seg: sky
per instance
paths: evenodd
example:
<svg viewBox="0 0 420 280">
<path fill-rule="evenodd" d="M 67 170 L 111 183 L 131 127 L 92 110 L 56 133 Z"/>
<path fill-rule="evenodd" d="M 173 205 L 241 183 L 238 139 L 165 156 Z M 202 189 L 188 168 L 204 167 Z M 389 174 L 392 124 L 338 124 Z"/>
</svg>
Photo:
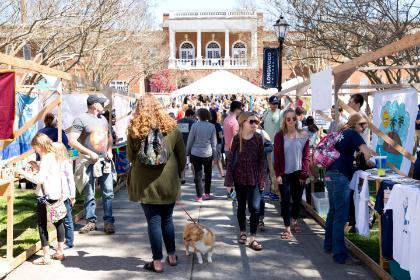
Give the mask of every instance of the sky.
<svg viewBox="0 0 420 280">
<path fill-rule="evenodd" d="M 162 15 L 164 12 L 184 10 L 228 10 L 237 9 L 239 4 L 239 0 L 154 0 L 154 11 L 156 25 L 160 26 L 162 21 Z M 263 0 L 255 0 L 258 8 L 262 7 Z"/>
</svg>

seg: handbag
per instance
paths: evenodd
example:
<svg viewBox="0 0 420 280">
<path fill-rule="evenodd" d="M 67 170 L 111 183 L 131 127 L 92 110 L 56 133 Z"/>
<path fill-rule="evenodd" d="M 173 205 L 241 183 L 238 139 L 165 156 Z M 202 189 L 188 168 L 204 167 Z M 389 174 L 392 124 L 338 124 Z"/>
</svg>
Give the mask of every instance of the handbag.
<svg viewBox="0 0 420 280">
<path fill-rule="evenodd" d="M 64 218 L 67 214 L 67 209 L 64 202 L 63 197 L 62 195 L 59 200 L 53 203 L 49 203 L 47 199 L 47 196 L 44 189 L 43 185 L 41 185 L 41 188 L 44 195 L 42 201 L 42 203 L 46 205 L 46 210 L 47 220 L 52 223 L 55 223 L 59 221 Z M 62 190 L 62 182 L 60 177 L 61 187 Z"/>
<path fill-rule="evenodd" d="M 336 131 L 338 132 L 333 132 L 329 134 L 323 138 L 321 140 L 318 144 L 314 149 L 313 154 L 313 159 L 315 164 L 322 167 L 327 168 L 331 166 L 340 156 L 340 152 L 335 148 L 336 143 L 340 141 L 343 137 L 342 131 Z"/>
</svg>

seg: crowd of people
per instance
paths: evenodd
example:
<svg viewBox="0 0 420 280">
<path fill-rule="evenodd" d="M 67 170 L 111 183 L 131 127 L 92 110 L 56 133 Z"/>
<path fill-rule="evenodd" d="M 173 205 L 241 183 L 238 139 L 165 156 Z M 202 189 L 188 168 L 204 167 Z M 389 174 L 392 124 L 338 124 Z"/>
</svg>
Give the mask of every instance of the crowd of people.
<svg viewBox="0 0 420 280">
<path fill-rule="evenodd" d="M 215 166 L 224 181 L 228 200 L 237 199 L 238 242 L 258 251 L 263 250 L 263 244 L 256 237 L 258 229 L 264 231 L 264 208 L 266 199 L 278 200 L 281 195 L 281 215 L 285 226 L 280 238 L 289 241 L 295 233 L 303 232 L 298 221 L 302 194 L 311 172 L 311 152 L 323 134 L 323 129 L 317 126 L 312 116 L 306 117 L 306 111 L 301 107 L 295 106 L 290 98 L 286 98 L 284 106 L 280 107 L 280 98 L 272 95 L 268 100 L 258 99 L 252 104 L 244 98 L 222 96 L 213 99 L 193 96 L 184 98 L 182 106 L 173 104 L 168 109 L 150 93 L 139 98 L 127 130 L 127 157 L 131 164 L 127 185 L 129 200 L 141 203 L 147 221 L 149 238 L 153 260 L 145 264 L 144 269 L 156 272 L 163 272 L 162 247 L 164 242 L 168 257 L 165 261 L 172 266 L 177 264 L 175 245 L 175 231 L 172 216 L 176 201 L 180 198 L 182 184 L 186 181 L 185 168 L 191 164 L 196 191 L 195 201 L 201 203 L 212 198 L 212 171 Z M 76 117 L 64 144 L 55 143 L 57 132 L 53 115 L 46 115 L 47 128 L 39 132 L 32 141 L 32 146 L 40 157 L 40 163 L 31 162 L 33 172 L 18 170 L 19 174 L 38 185 L 36 192 L 38 196 L 38 226 L 44 254 L 35 264 L 49 264 L 51 259 L 64 260 L 63 246 L 74 247 L 74 239 L 71 209 L 75 202 L 75 187 L 83 192 L 85 225 L 78 231 L 82 235 L 98 229 L 95 199 L 95 184 L 99 184 L 102 195 L 104 230 L 107 234 L 115 233 L 112 203 L 114 197 L 112 175 L 112 133 L 106 118 L 102 116 L 106 99 L 96 95 L 90 95 L 87 100 L 88 111 Z M 333 121 L 327 132 L 341 131 L 341 138 L 335 146 L 341 156 L 326 170 L 325 183 L 329 193 L 330 210 L 327 217 L 324 250 L 331 253 L 336 263 L 346 263 L 348 257 L 344 242 L 344 228 L 351 210 L 349 182 L 355 169 L 353 163 L 355 154 L 360 151 L 367 160 L 373 153 L 368 147 L 370 135 L 367 129 L 368 118 L 359 110 L 363 105 L 363 97 L 354 94 L 348 104 L 357 112 L 345 120 L 340 107 L 338 122 Z M 53 223 L 57 230 L 58 247 L 55 254 L 49 256 L 49 249 L 46 212 L 47 204 L 53 204 L 64 200 L 68 215 Z M 73 175 L 65 144 L 79 151 L 81 158 Z M 250 214 L 248 236 L 246 216 L 247 207 Z"/>
</svg>

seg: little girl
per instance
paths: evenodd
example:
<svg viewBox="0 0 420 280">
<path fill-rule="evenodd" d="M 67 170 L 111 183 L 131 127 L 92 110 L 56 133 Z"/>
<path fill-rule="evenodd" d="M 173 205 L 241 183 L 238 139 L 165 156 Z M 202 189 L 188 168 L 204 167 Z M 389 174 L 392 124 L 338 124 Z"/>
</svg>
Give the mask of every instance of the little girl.
<svg viewBox="0 0 420 280">
<path fill-rule="evenodd" d="M 67 149 L 63 143 L 54 142 L 53 144 L 56 154 L 57 161 L 59 162 L 61 170 L 61 179 L 63 190 L 63 197 L 67 210 L 67 214 L 64 219 L 65 237 L 65 244 L 68 248 L 72 248 L 74 245 L 74 229 L 72 213 L 72 208 L 75 203 L 75 184 L 73 170 L 72 166 Z"/>
<path fill-rule="evenodd" d="M 61 198 L 63 191 L 61 185 L 60 167 L 56 157 L 55 151 L 52 140 L 46 135 L 41 133 L 37 133 L 30 143 L 34 149 L 34 151 L 40 155 L 41 159 L 39 166 L 35 161 L 29 162 L 34 173 L 30 173 L 18 168 L 16 172 L 35 184 L 37 184 L 36 193 L 39 199 L 46 196 L 49 203 L 54 203 Z M 51 258 L 57 260 L 61 261 L 65 259 L 63 252 L 64 240 L 64 228 L 63 219 L 53 224 L 56 228 L 57 234 L 58 246 L 55 253 L 50 258 L 49 251 L 49 240 L 47 226 L 47 218 L 46 205 L 38 199 L 37 208 L 38 229 L 43 250 L 43 256 L 32 263 L 39 265 L 45 265 L 50 264 Z"/>
</svg>

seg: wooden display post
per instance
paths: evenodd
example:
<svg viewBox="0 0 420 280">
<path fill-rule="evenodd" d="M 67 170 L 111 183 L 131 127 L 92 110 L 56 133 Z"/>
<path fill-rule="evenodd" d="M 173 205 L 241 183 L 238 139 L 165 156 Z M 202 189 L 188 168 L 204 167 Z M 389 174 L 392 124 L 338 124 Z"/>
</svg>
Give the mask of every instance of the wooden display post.
<svg viewBox="0 0 420 280">
<path fill-rule="evenodd" d="M 7 236 L 6 247 L 7 245 L 6 254 L 6 258 L 9 263 L 13 260 L 13 211 L 14 189 L 14 185 L 15 179 L 14 179 L 6 181 L 0 180 L 0 196 L 2 196 L 6 197 L 7 203 Z"/>
</svg>

